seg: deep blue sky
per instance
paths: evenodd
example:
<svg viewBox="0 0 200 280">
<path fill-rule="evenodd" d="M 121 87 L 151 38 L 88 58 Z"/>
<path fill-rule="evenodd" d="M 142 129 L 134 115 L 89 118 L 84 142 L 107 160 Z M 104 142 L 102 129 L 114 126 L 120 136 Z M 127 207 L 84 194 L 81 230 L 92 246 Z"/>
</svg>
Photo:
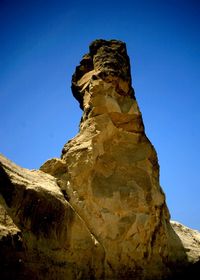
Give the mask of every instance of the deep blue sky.
<svg viewBox="0 0 200 280">
<path fill-rule="evenodd" d="M 200 136 L 200 29 L 200 5 L 198 0 L 164 0 L 96 1 L 78 0 L 74 1 L 28 0 L 0 0 L 0 133 L 0 152 L 18 164 L 26 168 L 37 169 L 47 159 L 60 156 L 63 145 L 77 133 L 81 112 L 77 102 L 73 97 L 70 90 L 72 73 L 79 62 L 83 54 L 87 52 L 89 43 L 97 38 L 110 39 L 119 39 L 125 41 L 131 61 L 133 85 L 140 108 L 142 112 L 147 134 L 157 151 L 161 168 L 161 184 L 166 194 L 167 202 L 172 218 L 181 222 L 190 227 L 200 229 L 200 154 L 199 150 Z"/>
</svg>

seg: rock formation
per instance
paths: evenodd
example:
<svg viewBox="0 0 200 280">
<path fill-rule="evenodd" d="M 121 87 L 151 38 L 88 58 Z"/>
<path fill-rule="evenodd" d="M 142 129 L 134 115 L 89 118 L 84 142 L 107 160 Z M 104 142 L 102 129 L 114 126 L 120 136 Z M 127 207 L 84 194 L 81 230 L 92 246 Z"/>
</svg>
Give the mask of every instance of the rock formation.
<svg viewBox="0 0 200 280">
<path fill-rule="evenodd" d="M 191 273 L 195 264 L 195 271 L 199 270 L 200 250 L 200 233 L 187 229 L 176 223 L 170 224 L 170 216 L 165 200 L 165 196 L 159 184 L 159 167 L 155 149 L 145 134 L 142 118 L 131 83 L 130 65 L 125 43 L 114 40 L 108 41 L 102 40 L 96 40 L 91 44 L 89 53 L 83 57 L 72 78 L 72 92 L 83 110 L 79 134 L 63 147 L 61 159 L 56 158 L 49 160 L 37 171 L 31 171 L 18 167 L 1 156 L 0 182 L 1 206 L 0 225 L 0 257 L 3 279 L 39 279 L 114 279 L 178 279 L 183 271 Z"/>
<path fill-rule="evenodd" d="M 87 279 L 95 270 L 97 277 L 101 278 L 101 269 L 97 267 L 102 261 L 104 254 L 103 248 L 91 233 L 80 216 L 66 200 L 61 191 L 57 183 L 55 178 L 40 171 L 30 171 L 17 166 L 1 156 L 0 159 L 1 164 L 0 173 L 0 194 L 1 192 L 0 204 L 0 279 L 18 280 L 35 279 Z"/>
</svg>

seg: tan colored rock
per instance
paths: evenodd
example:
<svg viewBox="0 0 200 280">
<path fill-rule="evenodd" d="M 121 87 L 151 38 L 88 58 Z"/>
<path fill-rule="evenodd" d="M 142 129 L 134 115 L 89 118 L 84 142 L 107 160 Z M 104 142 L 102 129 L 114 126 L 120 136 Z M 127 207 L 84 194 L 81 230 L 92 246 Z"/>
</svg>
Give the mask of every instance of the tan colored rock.
<svg viewBox="0 0 200 280">
<path fill-rule="evenodd" d="M 159 169 L 157 157 L 155 150 L 145 134 L 142 117 L 131 84 L 130 66 L 125 44 L 119 41 L 111 41 L 97 40 L 90 47 L 90 52 L 83 59 L 73 75 L 72 84 L 72 90 L 75 97 L 80 103 L 80 107 L 84 109 L 79 134 L 64 146 L 61 160 L 67 165 L 67 173 L 56 175 L 71 204 L 86 223 L 88 227 L 105 250 L 105 279 L 159 279 L 169 276 L 173 269 L 169 264 L 185 263 L 186 255 L 180 240 L 171 227 L 169 220 L 170 216 L 165 201 L 165 196 L 159 184 Z M 40 168 L 47 173 L 51 169 L 54 162 L 50 161 Z"/>
<path fill-rule="evenodd" d="M 104 261 L 104 250 L 88 229 L 85 223 L 81 218 L 66 200 L 56 182 L 55 178 L 41 171 L 29 170 L 21 168 L 17 166 L 2 156 L 0 156 L 0 251 L 0 260 L 1 266 L 0 271 L 1 279 L 83 279 L 88 276 L 101 278 L 103 271 L 101 263 Z"/>
<path fill-rule="evenodd" d="M 199 232 L 191 230 L 177 223 L 170 223 L 170 216 L 165 200 L 165 196 L 159 184 L 159 167 L 156 151 L 146 135 L 141 114 L 131 84 L 130 65 L 125 43 L 114 40 L 109 41 L 97 40 L 91 44 L 89 54 L 85 55 L 76 70 L 72 78 L 72 90 L 74 97 L 78 100 L 83 111 L 79 133 L 63 147 L 61 159 L 54 158 L 45 162 L 39 170 L 27 170 L 17 166 L 2 156 L 0 158 L 0 278 L 4 280 L 18 279 L 49 280 L 74 280 L 78 279 L 115 280 L 156 280 L 183 279 L 185 275 L 190 279 L 194 279 L 195 275 L 200 273 L 199 263 L 200 255 L 200 243 Z"/>
<path fill-rule="evenodd" d="M 189 261 L 189 262 L 194 263 L 200 262 L 200 232 L 197 230 L 192 229 L 185 226 L 180 223 L 175 221 L 171 221 L 172 228 L 173 228 L 176 233 L 179 237 L 181 241 L 182 242 Z"/>
</svg>

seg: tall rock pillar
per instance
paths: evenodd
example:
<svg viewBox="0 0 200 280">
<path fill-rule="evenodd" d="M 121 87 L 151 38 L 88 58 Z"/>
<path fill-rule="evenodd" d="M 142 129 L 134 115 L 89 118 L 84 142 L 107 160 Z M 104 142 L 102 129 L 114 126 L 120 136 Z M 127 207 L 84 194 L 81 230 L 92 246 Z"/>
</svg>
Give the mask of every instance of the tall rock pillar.
<svg viewBox="0 0 200 280">
<path fill-rule="evenodd" d="M 85 222 L 90 231 L 104 248 L 105 257 L 104 262 L 105 279 L 134 279 L 151 279 L 161 279 L 163 272 L 165 276 L 170 269 L 169 262 L 172 251 L 172 242 L 176 237 L 169 223 L 169 213 L 165 201 L 165 196 L 159 184 L 159 167 L 155 149 L 145 134 L 142 118 L 131 83 L 130 63 L 124 42 L 113 40 L 109 41 L 97 40 L 91 44 L 89 53 L 85 55 L 76 70 L 72 78 L 72 92 L 83 110 L 83 114 L 78 135 L 65 145 L 62 152 L 62 159 L 67 168 L 67 173 L 57 175 L 60 186 L 67 197 L 69 202 Z M 48 163 L 43 169 L 48 168 Z"/>
<path fill-rule="evenodd" d="M 17 279 L 24 280 L 56 280 L 162 280 L 197 279 L 200 271 L 200 233 L 175 222 L 169 223 L 170 216 L 165 201 L 165 196 L 159 184 L 159 167 L 156 153 L 154 148 L 146 136 L 141 114 L 136 101 L 134 91 L 131 85 L 130 65 L 125 43 L 114 40 L 109 41 L 97 40 L 91 44 L 89 54 L 85 55 L 74 73 L 72 80 L 72 92 L 83 110 L 79 134 L 65 145 L 62 152 L 62 158 L 53 158 L 44 163 L 39 170 L 29 170 L 19 167 L 0 154 L 0 279 L 7 280 Z"/>
</svg>

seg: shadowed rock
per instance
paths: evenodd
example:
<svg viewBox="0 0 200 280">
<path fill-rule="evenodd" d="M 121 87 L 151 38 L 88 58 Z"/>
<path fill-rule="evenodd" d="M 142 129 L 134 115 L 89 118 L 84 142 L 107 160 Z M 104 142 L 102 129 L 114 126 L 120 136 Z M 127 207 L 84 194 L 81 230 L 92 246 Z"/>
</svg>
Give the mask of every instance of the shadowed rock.
<svg viewBox="0 0 200 280">
<path fill-rule="evenodd" d="M 104 258 L 104 253 L 103 249 L 95 238 L 89 231 L 85 223 L 65 199 L 57 183 L 55 178 L 41 171 L 31 171 L 17 166 L 2 156 L 0 156 L 0 265 L 0 279 L 5 280 L 11 280 L 18 279 L 22 280 L 33 279 L 41 280 L 48 279 L 79 279 L 80 276 L 86 279 L 86 277 L 93 276 L 101 278 L 103 271 L 100 265 Z"/>
</svg>

